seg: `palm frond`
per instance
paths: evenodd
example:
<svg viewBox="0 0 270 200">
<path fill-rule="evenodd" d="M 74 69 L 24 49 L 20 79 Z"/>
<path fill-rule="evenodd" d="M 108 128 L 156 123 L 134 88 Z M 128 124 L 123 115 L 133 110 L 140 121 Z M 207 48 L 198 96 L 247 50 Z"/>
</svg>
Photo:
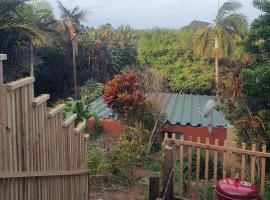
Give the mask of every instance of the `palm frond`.
<svg viewBox="0 0 270 200">
<path fill-rule="evenodd" d="M 46 38 L 46 34 L 45 32 L 41 30 L 37 27 L 31 24 L 16 24 L 12 23 L 14 24 L 6 24 L 2 26 L 0 26 L 0 30 L 10 30 L 14 29 L 20 31 L 25 32 L 31 35 L 37 39 L 41 41 L 44 41 Z"/>
<path fill-rule="evenodd" d="M 221 24 L 223 29 L 227 31 L 229 34 L 239 36 L 242 38 L 244 37 L 248 30 L 248 22 L 246 16 L 242 14 L 238 13 L 233 13 L 223 18 Z"/>
<path fill-rule="evenodd" d="M 214 34 L 214 30 L 213 27 L 208 27 L 201 30 L 200 31 L 197 35 L 195 42 L 195 52 L 199 55 L 203 56 L 204 57 L 211 57 L 213 54 L 214 38 L 215 38 Z"/>
<path fill-rule="evenodd" d="M 72 17 L 73 16 L 80 12 L 80 10 L 79 6 L 76 6 L 71 12 Z"/>
<path fill-rule="evenodd" d="M 220 8 L 218 12 L 218 15 L 223 16 L 227 14 L 235 12 L 239 10 L 242 6 L 242 4 L 237 0 L 232 0 L 225 2 Z"/>
<path fill-rule="evenodd" d="M 87 14 L 87 11 L 81 10 L 81 11 L 74 15 L 73 17 L 81 21 L 85 20 L 84 21 L 87 19 L 85 18 Z"/>
<path fill-rule="evenodd" d="M 60 10 L 61 14 L 61 18 L 64 18 L 68 16 L 71 16 L 71 14 L 70 10 L 65 7 L 59 0 L 58 2 L 58 7 Z"/>
</svg>

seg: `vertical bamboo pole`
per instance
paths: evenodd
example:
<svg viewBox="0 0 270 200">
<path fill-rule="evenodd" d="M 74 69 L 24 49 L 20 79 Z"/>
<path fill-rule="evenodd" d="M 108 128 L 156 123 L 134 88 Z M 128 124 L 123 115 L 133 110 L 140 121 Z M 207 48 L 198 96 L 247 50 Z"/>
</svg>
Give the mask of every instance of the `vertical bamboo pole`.
<svg viewBox="0 0 270 200">
<path fill-rule="evenodd" d="M 188 165 L 187 174 L 187 197 L 190 198 L 191 196 L 191 173 L 192 167 L 191 169 L 192 165 L 192 146 L 188 146 L 188 160 L 187 167 Z M 190 141 L 192 141 L 192 137 L 190 135 L 189 140 Z"/>
<path fill-rule="evenodd" d="M 243 154 L 241 156 L 241 179 L 244 180 L 245 180 L 246 165 L 246 156 L 247 155 Z M 242 143 L 242 149 L 245 150 L 246 148 L 246 143 Z"/>
<path fill-rule="evenodd" d="M 218 162 L 218 151 L 216 150 L 214 150 L 214 168 L 213 181 L 214 187 L 216 186 L 217 182 L 217 178 Z M 219 140 L 217 139 L 215 139 L 215 146 L 219 146 Z M 213 192 L 213 198 L 216 199 L 216 193 L 214 189 Z"/>
<path fill-rule="evenodd" d="M 195 189 L 196 194 L 196 198 L 199 199 L 199 189 L 200 173 L 200 154 L 201 150 L 198 146 L 197 148 L 196 153 L 196 191 Z M 200 137 L 197 137 L 197 143 L 200 143 Z"/>
<path fill-rule="evenodd" d="M 216 150 L 214 150 L 214 171 L 213 182 L 215 186 L 217 182 L 217 172 L 218 158 L 218 151 Z M 215 139 L 215 144 L 217 147 L 219 143 L 218 139 Z"/>
<path fill-rule="evenodd" d="M 22 145 L 22 141 L 21 122 L 21 118 L 20 99 L 20 88 L 13 90 L 12 93 L 12 114 L 13 118 L 14 134 L 14 140 L 16 147 L 16 149 L 17 151 L 13 153 L 14 161 L 16 158 L 17 162 L 17 167 L 16 171 L 20 172 L 23 171 L 23 167 L 22 169 L 23 163 Z M 21 181 L 19 180 L 15 182 L 18 184 L 18 196 L 22 196 L 23 195 Z"/>
<path fill-rule="evenodd" d="M 253 156 L 251 158 L 251 183 L 254 184 L 255 180 L 255 164 L 256 158 L 257 157 Z M 256 145 L 254 144 L 252 144 L 252 151 L 256 151 Z"/>
<path fill-rule="evenodd" d="M 206 188 L 204 192 L 204 199 L 206 200 L 208 195 L 208 173 L 209 169 L 208 171 L 209 167 L 209 149 L 206 149 L 205 152 L 205 188 Z M 206 138 L 206 144 L 209 145 L 209 138 Z"/>
<path fill-rule="evenodd" d="M 266 163 L 266 159 L 267 158 L 263 157 L 261 159 L 261 181 L 260 192 L 263 198 L 264 194 L 265 186 L 265 172 L 266 168 L 265 170 L 266 166 L 265 167 Z M 262 152 L 265 153 L 266 153 L 266 145 L 262 145 Z"/>
<path fill-rule="evenodd" d="M 236 175 L 236 171 L 235 173 L 237 160 L 236 158 L 236 154 L 232 152 L 231 155 L 231 159 L 232 163 L 231 168 L 231 177 L 233 177 L 233 179 Z M 236 147 L 236 143 L 234 140 L 233 145 L 233 147 Z"/>
<path fill-rule="evenodd" d="M 181 199 L 183 195 L 183 158 L 184 156 L 183 145 L 180 145 L 179 161 L 179 198 Z M 181 137 L 180 140 L 183 141 L 183 137 Z"/>
<path fill-rule="evenodd" d="M 223 151 L 223 178 L 226 178 L 227 166 L 227 151 Z M 224 147 L 226 147 L 226 141 L 224 141 Z"/>
</svg>

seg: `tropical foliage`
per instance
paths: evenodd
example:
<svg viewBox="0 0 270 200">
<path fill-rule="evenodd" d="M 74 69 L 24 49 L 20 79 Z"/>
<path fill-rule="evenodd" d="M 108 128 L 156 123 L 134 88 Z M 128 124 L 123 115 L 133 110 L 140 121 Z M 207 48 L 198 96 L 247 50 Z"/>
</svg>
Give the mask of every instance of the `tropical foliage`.
<svg viewBox="0 0 270 200">
<path fill-rule="evenodd" d="M 269 123 L 270 116 L 269 99 L 270 88 L 269 90 L 270 65 L 267 57 L 268 53 L 267 46 L 264 42 L 268 39 L 267 32 L 261 35 L 263 29 L 267 30 L 270 26 L 270 24 L 267 25 L 263 19 L 269 15 L 265 14 L 254 20 L 252 24 L 251 29 L 243 43 L 245 50 L 250 54 L 252 62 L 247 64 L 242 62 L 232 63 L 228 64 L 227 72 L 224 75 L 222 82 L 222 87 L 220 87 L 218 93 L 223 103 L 223 110 L 233 125 L 237 128 L 238 136 L 238 140 L 241 142 L 263 144 L 267 144 L 269 149 L 270 130 Z M 265 1 L 254 1 L 255 5 L 267 13 L 266 8 L 269 13 L 269 7 L 270 3 Z"/>
<path fill-rule="evenodd" d="M 216 83 L 218 83 L 219 69 L 219 59 L 224 58 L 230 57 L 235 49 L 236 43 L 243 39 L 246 33 L 247 33 L 247 29 L 248 25 L 246 17 L 242 14 L 238 12 L 242 5 L 239 1 L 231 0 L 226 2 L 220 7 L 214 20 L 214 25 L 209 24 L 209 26 L 198 29 L 198 31 L 194 48 L 196 53 L 202 56 L 207 57 L 215 57 L 215 75 Z"/>
<path fill-rule="evenodd" d="M 141 108 L 144 101 L 144 91 L 141 85 L 138 84 L 136 75 L 133 73 L 128 73 L 130 74 L 125 74 L 117 75 L 110 81 L 105 85 L 103 98 L 108 105 L 115 111 L 119 114 L 122 115 L 127 115 L 122 117 L 124 118 L 131 114 L 131 112 L 137 112 L 137 110 Z"/>
<path fill-rule="evenodd" d="M 10 71 L 13 76 L 20 75 L 19 73 L 13 72 L 14 66 L 18 66 L 24 69 L 19 72 L 23 74 L 26 73 L 33 75 L 33 64 L 34 60 L 33 49 L 33 41 L 38 45 L 44 43 L 45 39 L 49 39 L 48 35 L 50 31 L 50 26 L 55 22 L 53 18 L 52 8 L 49 3 L 45 0 L 31 1 L 22 1 L 8 0 L 4 0 L 0 2 L 0 14 L 1 12 L 0 20 L 0 50 L 11 55 L 10 59 L 8 61 L 12 67 Z"/>
<path fill-rule="evenodd" d="M 205 93 L 203 94 L 211 93 L 213 76 L 212 63 L 208 61 L 203 60 L 194 55 L 194 54 L 184 42 L 187 38 L 186 33 L 183 32 L 187 30 L 183 28 L 180 32 L 169 30 L 154 29 L 154 30 L 142 32 L 141 31 L 138 43 L 138 60 L 141 65 L 148 66 L 155 69 L 159 70 L 170 88 L 170 90 L 174 92 L 187 93 Z"/>
<path fill-rule="evenodd" d="M 245 51 L 246 51 L 253 55 L 253 57 L 254 61 L 259 62 L 268 62 L 270 53 L 270 33 L 269 29 L 270 25 L 270 14 L 269 16 L 270 10 L 270 1 L 254 0 L 254 6 L 261 10 L 263 14 L 252 22 L 250 30 L 244 42 L 244 47 Z"/>
<path fill-rule="evenodd" d="M 94 115 L 91 110 L 91 106 L 85 102 L 85 98 L 84 98 L 80 100 L 76 100 L 72 98 L 68 98 L 66 102 L 65 103 L 65 108 L 63 114 L 63 118 L 65 118 L 73 114 L 76 114 L 77 116 L 75 123 L 76 124 L 80 123 L 81 122 L 85 121 Z"/>
<path fill-rule="evenodd" d="M 85 10 L 80 10 L 79 6 L 77 6 L 72 10 L 67 9 L 60 1 L 58 1 L 58 5 L 61 12 L 61 19 L 59 25 L 62 30 L 66 33 L 68 33 L 71 39 L 72 45 L 72 55 L 73 75 L 73 81 L 75 98 L 78 98 L 77 78 L 77 69 L 76 58 L 78 55 L 78 42 L 77 35 L 79 31 L 81 31 L 80 23 L 84 18 L 86 14 Z"/>
<path fill-rule="evenodd" d="M 102 96 L 103 94 L 104 85 L 101 83 L 97 82 L 92 79 L 88 79 L 82 86 L 80 89 L 80 95 L 81 97 L 86 99 L 86 103 L 88 104 L 92 102 Z"/>
</svg>

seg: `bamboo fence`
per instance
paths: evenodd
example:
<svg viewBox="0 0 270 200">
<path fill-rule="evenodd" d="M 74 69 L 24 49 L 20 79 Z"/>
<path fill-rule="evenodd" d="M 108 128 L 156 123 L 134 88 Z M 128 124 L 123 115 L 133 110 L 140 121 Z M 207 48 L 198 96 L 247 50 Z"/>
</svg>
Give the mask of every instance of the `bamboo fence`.
<svg viewBox="0 0 270 200">
<path fill-rule="evenodd" d="M 64 108 L 64 104 L 51 108 L 47 107 L 48 94 L 44 94 L 34 98 L 33 89 L 35 77 L 28 77 L 5 84 L 3 82 L 3 68 L 2 61 L 7 59 L 6 55 L 0 54 L 0 200 L 87 200 L 89 195 L 88 186 L 88 178 L 89 172 L 87 168 L 87 163 L 86 156 L 88 135 L 84 134 L 85 123 L 82 123 L 75 127 L 74 122 L 77 116 L 71 115 L 63 121 L 62 116 L 62 112 Z"/>
<path fill-rule="evenodd" d="M 177 172 L 179 179 L 178 183 L 174 183 L 174 199 L 209 199 L 209 192 L 214 200 L 215 198 L 215 193 L 214 189 L 218 179 L 225 178 L 234 178 L 239 175 L 240 180 L 248 181 L 257 186 L 262 198 L 263 198 L 265 188 L 266 172 L 266 160 L 270 158 L 270 153 L 267 153 L 265 144 L 260 147 L 253 144 L 251 150 L 246 149 L 246 144 L 242 143 L 242 148 L 231 147 L 227 146 L 220 146 L 217 138 L 214 145 L 209 144 L 209 138 L 206 139 L 206 143 L 201 143 L 200 137 L 196 138 L 196 143 L 191 136 L 188 141 L 182 139 L 176 139 L 176 134 L 172 133 L 172 138 L 168 138 L 168 134 L 166 132 L 163 144 L 163 174 L 162 179 L 167 179 L 165 175 L 169 173 L 167 165 L 170 161 L 174 167 L 175 173 Z M 200 186 L 203 186 L 203 194 L 199 195 L 200 191 L 199 190 Z M 204 162 L 202 167 L 201 156 L 204 155 Z M 166 151 L 171 148 L 171 154 Z M 209 171 L 212 171 L 212 176 L 210 177 Z M 162 188 L 164 191 L 165 187 L 163 182 Z M 210 163 L 210 155 L 212 159 Z M 213 166 L 209 166 L 211 162 Z M 217 177 L 219 173 L 221 177 Z M 167 157 L 170 157 L 169 162 Z M 202 168 L 204 169 L 202 174 Z"/>
</svg>

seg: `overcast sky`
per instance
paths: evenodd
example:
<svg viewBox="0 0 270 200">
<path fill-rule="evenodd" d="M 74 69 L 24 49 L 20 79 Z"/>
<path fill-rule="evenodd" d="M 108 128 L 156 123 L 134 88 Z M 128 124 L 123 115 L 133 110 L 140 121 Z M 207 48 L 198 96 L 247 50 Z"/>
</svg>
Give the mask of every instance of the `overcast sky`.
<svg viewBox="0 0 270 200">
<path fill-rule="evenodd" d="M 192 20 L 212 21 L 215 15 L 217 8 L 217 0 L 60 0 L 67 8 L 72 8 L 78 5 L 83 9 L 87 10 L 89 13 L 87 17 L 87 22 L 83 23 L 87 25 L 97 27 L 105 23 L 109 23 L 116 27 L 123 24 L 128 24 L 137 29 L 157 27 L 175 28 L 179 28 L 190 23 Z M 250 21 L 259 16 L 260 12 L 252 6 L 252 0 L 239 0 L 243 5 L 241 12 L 245 14 Z M 57 0 L 48 0 L 53 5 L 57 18 L 59 15 L 59 11 L 57 7 Z M 222 4 L 225 0 L 221 0 Z"/>
</svg>

